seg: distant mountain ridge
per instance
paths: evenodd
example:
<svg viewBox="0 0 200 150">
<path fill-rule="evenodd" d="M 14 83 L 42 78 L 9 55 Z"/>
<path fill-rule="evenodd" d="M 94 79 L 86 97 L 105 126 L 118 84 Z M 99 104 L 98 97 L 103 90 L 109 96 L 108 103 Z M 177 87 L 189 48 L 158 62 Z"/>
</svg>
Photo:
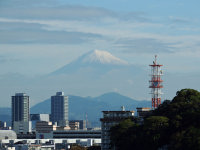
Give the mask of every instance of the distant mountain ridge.
<svg viewBox="0 0 200 150">
<path fill-rule="evenodd" d="M 147 76 L 145 70 L 140 66 L 135 64 L 131 64 L 117 57 L 106 51 L 99 50 L 96 50 L 85 53 L 70 63 L 65 65 L 62 67 L 57 69 L 52 72 L 41 77 L 36 79 L 32 85 L 35 87 L 39 86 L 44 89 L 49 86 L 55 91 L 61 88 L 71 93 L 76 93 L 77 90 L 80 95 L 96 95 L 102 93 L 106 93 L 109 91 L 118 91 L 123 94 L 131 96 L 136 95 L 140 100 L 142 96 L 143 97 L 148 97 L 143 93 L 148 93 L 147 89 L 140 90 L 140 87 L 146 86 L 146 81 L 143 79 Z"/>
<path fill-rule="evenodd" d="M 85 119 L 87 113 L 88 120 L 91 122 L 92 126 L 100 126 L 100 124 L 99 120 L 102 116 L 102 111 L 111 110 L 120 110 L 121 106 L 125 106 L 126 111 L 127 110 L 132 110 L 136 111 L 136 107 L 150 107 L 150 101 L 140 101 L 134 100 L 130 98 L 119 94 L 120 93 L 110 92 L 112 93 L 107 93 L 97 97 L 82 97 L 69 95 L 69 118 L 70 120 L 79 119 Z M 50 107 L 51 103 L 49 98 L 46 100 L 37 104 L 31 108 L 31 113 L 50 113 Z"/>
<path fill-rule="evenodd" d="M 11 108 L 7 107 L 3 108 L 1 106 L 0 111 L 0 121 L 3 121 L 7 123 L 7 126 L 11 126 Z"/>
<path fill-rule="evenodd" d="M 101 95 L 97 97 L 84 97 L 69 95 L 69 118 L 70 120 L 81 119 L 86 119 L 86 114 L 88 119 L 92 126 L 100 126 L 100 122 L 99 120 L 102 116 L 102 111 L 113 110 L 120 110 L 121 106 L 125 106 L 126 111 L 127 110 L 132 110 L 136 111 L 136 107 L 150 107 L 150 101 L 138 101 L 122 95 L 118 93 L 114 92 L 109 92 L 111 93 L 106 93 Z M 35 114 L 42 113 L 49 113 L 50 115 L 51 109 L 51 101 L 52 100 L 48 99 L 33 106 L 30 110 L 31 113 L 37 113 Z M 0 108 L 0 120 L 5 121 L 6 121 L 8 125 L 11 125 L 11 108 Z"/>
</svg>

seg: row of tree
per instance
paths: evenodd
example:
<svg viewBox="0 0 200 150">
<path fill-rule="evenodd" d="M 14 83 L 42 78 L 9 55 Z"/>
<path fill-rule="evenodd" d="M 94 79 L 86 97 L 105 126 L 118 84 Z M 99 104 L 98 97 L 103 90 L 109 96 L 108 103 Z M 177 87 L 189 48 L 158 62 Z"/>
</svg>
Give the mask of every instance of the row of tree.
<svg viewBox="0 0 200 150">
<path fill-rule="evenodd" d="M 133 149 L 135 150 L 140 149 L 162 150 L 160 149 L 179 150 L 200 150 L 200 92 L 192 89 L 184 89 L 177 92 L 176 96 L 174 97 L 172 101 L 167 100 L 162 103 L 157 109 L 152 111 L 150 116 L 147 116 L 142 123 L 136 119 L 136 120 L 127 119 L 116 126 L 112 127 L 110 131 L 111 137 L 111 145 L 114 149 L 121 150 L 128 150 Z"/>
</svg>

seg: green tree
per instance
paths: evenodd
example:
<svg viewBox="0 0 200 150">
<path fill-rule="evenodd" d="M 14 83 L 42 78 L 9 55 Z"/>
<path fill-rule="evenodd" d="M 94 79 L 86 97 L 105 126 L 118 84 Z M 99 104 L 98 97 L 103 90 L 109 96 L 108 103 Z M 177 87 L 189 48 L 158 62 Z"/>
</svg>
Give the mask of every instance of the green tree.
<svg viewBox="0 0 200 150">
<path fill-rule="evenodd" d="M 130 134 L 128 133 L 128 129 L 134 126 L 134 122 L 130 119 L 127 119 L 123 121 L 118 124 L 119 125 L 114 126 L 110 129 L 111 141 L 112 141 L 111 144 L 112 147 L 118 147 L 118 149 L 122 149 L 122 147 L 124 147 L 125 144 L 126 146 L 128 145 L 124 143 L 128 143 L 126 142 L 130 140 L 128 139 Z"/>
<path fill-rule="evenodd" d="M 133 149 L 137 150 L 138 149 L 147 149 L 156 150 L 160 148 L 166 148 L 170 150 L 186 150 L 184 149 L 200 150 L 200 94 L 197 90 L 189 89 L 183 89 L 178 91 L 172 101 L 167 100 L 162 103 L 158 108 L 152 111 L 151 116 L 144 118 L 143 124 L 138 124 L 130 121 L 125 121 L 111 129 L 111 140 L 119 150 Z"/>
<path fill-rule="evenodd" d="M 169 126 L 169 119 L 167 117 L 161 116 L 151 116 L 147 118 L 146 118 L 144 122 L 144 126 L 143 131 L 146 139 L 146 143 L 149 148 L 153 149 L 157 149 L 163 145 L 165 145 L 167 139 L 165 135 L 166 135 L 166 132 Z"/>
</svg>

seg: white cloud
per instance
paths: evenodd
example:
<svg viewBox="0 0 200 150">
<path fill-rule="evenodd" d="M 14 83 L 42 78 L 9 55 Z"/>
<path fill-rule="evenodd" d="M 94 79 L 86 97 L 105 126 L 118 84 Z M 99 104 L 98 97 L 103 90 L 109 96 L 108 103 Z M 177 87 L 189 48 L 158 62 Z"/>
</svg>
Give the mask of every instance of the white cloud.
<svg viewBox="0 0 200 150">
<path fill-rule="evenodd" d="M 200 47 L 199 43 L 200 35 L 197 33 L 185 34 L 185 23 L 189 22 L 193 19 L 182 18 L 174 16 L 164 19 L 171 19 L 168 23 L 162 21 L 162 19 L 154 16 L 149 16 L 145 13 L 141 12 L 127 12 L 129 13 L 116 12 L 102 8 L 81 6 L 82 5 L 56 5 L 54 8 L 53 5 L 47 6 L 42 4 L 38 7 L 33 6 L 26 9 L 18 9 L 22 6 L 6 7 L 0 10 L 1 14 L 0 25 L 1 41 L 0 43 L 27 44 L 27 43 L 41 47 L 42 44 L 60 44 L 67 45 L 74 48 L 70 51 L 83 49 L 82 52 L 97 49 L 103 49 L 113 51 L 120 55 L 125 56 L 128 58 L 139 54 L 142 56 L 146 55 L 149 58 L 156 53 L 160 55 L 171 56 L 170 53 L 176 56 L 182 56 L 186 55 L 192 58 L 200 57 L 198 53 Z M 171 21 L 176 21 L 183 22 L 179 26 L 179 28 L 170 28 L 169 23 Z M 175 35 L 177 30 L 184 30 L 183 33 Z M 44 52 L 36 50 L 32 53 L 42 53 Z M 191 28 L 195 31 L 199 30 L 196 28 Z M 191 29 L 188 25 L 187 29 Z M 4 51 L 1 47 L 0 51 Z M 27 6 L 25 4 L 21 7 Z"/>
</svg>

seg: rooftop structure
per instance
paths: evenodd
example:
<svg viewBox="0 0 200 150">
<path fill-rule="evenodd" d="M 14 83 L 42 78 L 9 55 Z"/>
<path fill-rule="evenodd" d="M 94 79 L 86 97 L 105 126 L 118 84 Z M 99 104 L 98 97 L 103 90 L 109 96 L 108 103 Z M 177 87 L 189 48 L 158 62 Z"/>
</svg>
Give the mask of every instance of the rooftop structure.
<svg viewBox="0 0 200 150">
<path fill-rule="evenodd" d="M 152 108 L 144 107 L 135 108 L 137 109 L 137 116 L 140 117 L 144 117 L 148 115 L 150 113 L 151 109 Z"/>
<path fill-rule="evenodd" d="M 7 139 L 17 139 L 17 137 L 16 132 L 15 132 L 12 130 L 0 130 L 0 140 Z"/>
</svg>

